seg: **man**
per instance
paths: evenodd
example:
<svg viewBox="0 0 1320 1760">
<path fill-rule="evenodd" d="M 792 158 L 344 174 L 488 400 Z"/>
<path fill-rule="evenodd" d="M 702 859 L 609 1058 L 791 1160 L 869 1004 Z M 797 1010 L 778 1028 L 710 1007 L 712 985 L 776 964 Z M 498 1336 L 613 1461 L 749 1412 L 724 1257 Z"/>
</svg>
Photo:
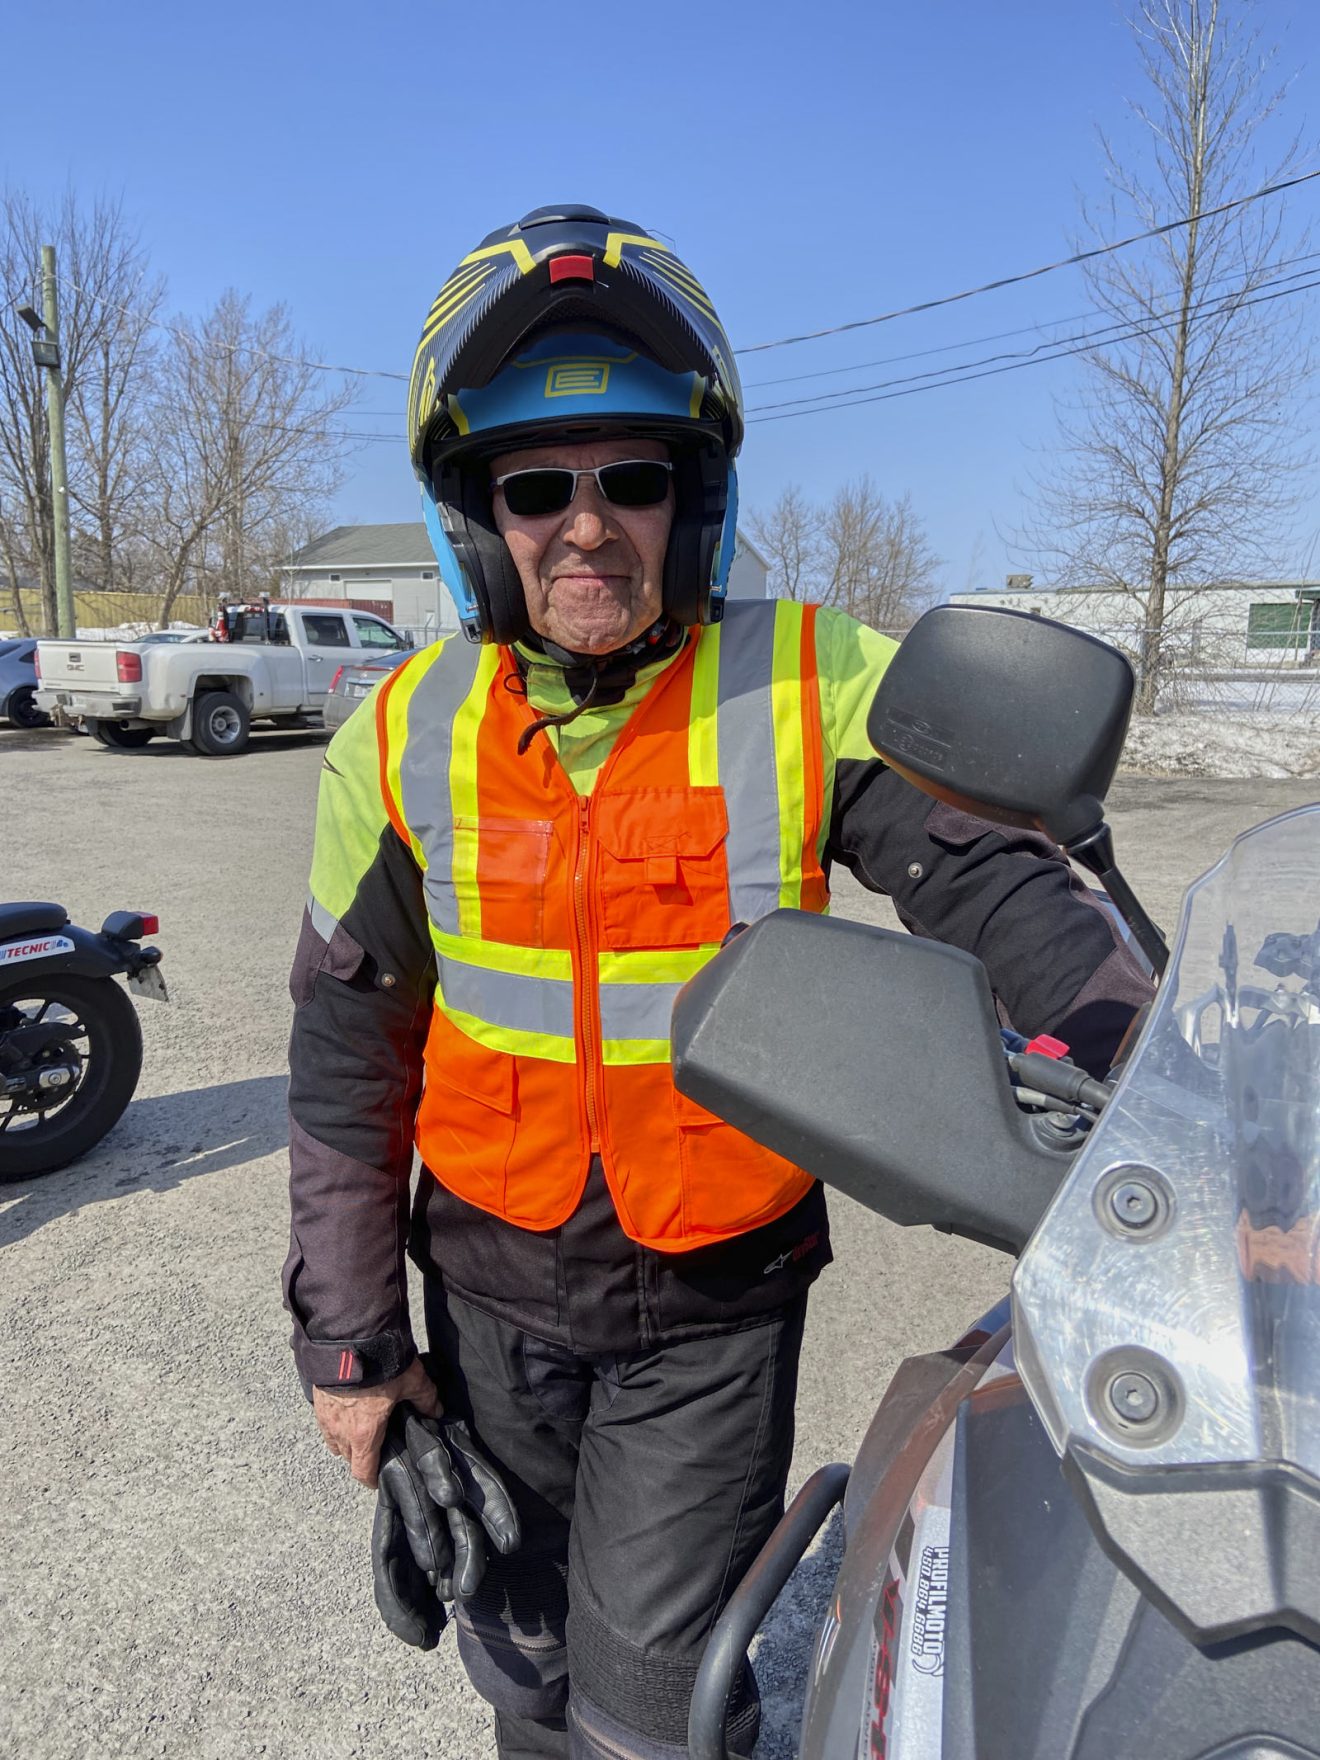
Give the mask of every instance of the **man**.
<svg viewBox="0 0 1320 1760">
<path fill-rule="evenodd" d="M 931 804 L 875 758 L 864 716 L 893 645 L 839 613 L 788 603 L 722 602 L 733 546 L 742 401 L 728 341 L 700 284 L 663 242 L 591 208 L 539 209 L 465 257 L 429 312 L 410 387 L 409 430 L 431 536 L 466 633 L 407 661 L 334 738 L 322 780 L 310 902 L 295 963 L 291 1093 L 293 1238 L 285 1282 L 297 1360 L 328 1446 L 371 1486 L 394 1405 L 465 1419 L 517 1504 L 523 1539 L 456 1608 L 459 1648 L 474 1685 L 495 1707 L 499 1755 L 659 1759 L 684 1753 L 688 1697 L 711 1623 L 782 1511 L 806 1291 L 831 1256 L 822 1187 L 673 1090 L 667 1024 L 675 990 L 716 951 L 731 927 L 782 905 L 822 910 L 834 861 L 895 900 L 907 923 L 983 957 L 1005 1011 L 1020 1029 L 1058 1033 L 1090 1069 L 1103 1070 L 1147 986 L 1116 934 L 1049 844 Z M 431 1372 L 417 1359 L 404 1273 L 405 1238 L 423 1277 Z M 750 1753 L 759 1715 L 750 1670 L 730 1707 L 730 1750 Z M 413 1144 L 424 1164 L 408 1229 Z"/>
</svg>

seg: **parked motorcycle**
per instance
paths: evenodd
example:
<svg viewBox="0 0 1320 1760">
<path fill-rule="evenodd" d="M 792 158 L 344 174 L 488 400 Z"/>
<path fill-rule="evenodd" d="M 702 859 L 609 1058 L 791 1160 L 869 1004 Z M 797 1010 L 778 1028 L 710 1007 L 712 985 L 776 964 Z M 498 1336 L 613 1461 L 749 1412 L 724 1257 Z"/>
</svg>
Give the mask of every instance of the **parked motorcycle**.
<svg viewBox="0 0 1320 1760">
<path fill-rule="evenodd" d="M 142 1064 L 142 1033 L 131 999 L 114 979 L 122 973 L 135 994 L 168 1001 L 159 948 L 139 944 L 159 930 L 157 917 L 122 911 L 112 913 L 96 933 L 72 925 L 62 905 L 33 902 L 0 905 L 0 1184 L 50 1172 L 69 1164 L 99 1141 L 121 1117 L 135 1090 Z"/>
<path fill-rule="evenodd" d="M 1093 638 L 1017 612 L 942 607 L 915 625 L 889 670 L 869 720 L 876 750 L 922 788 L 987 816 L 1043 828 L 1104 882 L 1163 981 L 1105 1083 L 1000 1032 L 984 968 L 962 951 L 852 923 L 779 911 L 740 935 L 681 992 L 674 1016 L 675 1080 L 690 1097 L 893 1221 L 959 1233 L 1019 1255 L 1008 1300 L 948 1351 L 907 1360 L 888 1388 L 852 1467 L 824 1467 L 808 1481 L 717 1622 L 691 1704 L 692 1760 L 723 1760 L 726 1699 L 756 1628 L 829 1512 L 843 1501 L 844 1558 L 811 1659 L 800 1760 L 1317 1760 L 1320 1745 L 1320 805 L 1299 809 L 1245 834 L 1187 894 L 1172 956 L 1117 869 L 1102 806 L 1125 735 L 1134 681 L 1125 661 Z M 818 1033 L 804 1036 L 800 1010 L 820 1001 Z"/>
</svg>

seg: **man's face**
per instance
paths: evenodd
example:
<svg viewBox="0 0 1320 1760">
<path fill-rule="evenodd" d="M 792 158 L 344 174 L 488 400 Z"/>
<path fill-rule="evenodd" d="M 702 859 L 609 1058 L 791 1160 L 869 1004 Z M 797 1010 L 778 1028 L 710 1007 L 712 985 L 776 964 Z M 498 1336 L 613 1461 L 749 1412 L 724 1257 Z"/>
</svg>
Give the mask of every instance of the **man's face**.
<svg viewBox="0 0 1320 1760">
<path fill-rule="evenodd" d="M 656 507 L 620 508 L 605 500 L 592 477 L 578 480 L 576 496 L 568 508 L 545 516 L 511 515 L 501 489 L 493 492 L 494 521 L 510 552 L 522 582 L 531 628 L 560 646 L 578 652 L 600 654 L 621 648 L 641 634 L 661 615 L 663 566 L 673 515 L 673 490 Z M 503 454 L 491 462 L 492 479 L 514 471 L 548 467 L 580 469 L 633 459 L 667 459 L 669 450 L 658 440 L 613 439 L 571 444 L 551 444 Z"/>
</svg>

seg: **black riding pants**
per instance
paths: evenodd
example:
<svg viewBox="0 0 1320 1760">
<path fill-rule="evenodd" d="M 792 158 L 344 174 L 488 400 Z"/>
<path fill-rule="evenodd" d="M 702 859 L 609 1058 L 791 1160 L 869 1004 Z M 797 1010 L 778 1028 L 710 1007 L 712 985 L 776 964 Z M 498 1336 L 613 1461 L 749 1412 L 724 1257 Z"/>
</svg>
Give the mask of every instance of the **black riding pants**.
<svg viewBox="0 0 1320 1760">
<path fill-rule="evenodd" d="M 459 1649 L 473 1685 L 495 1708 L 500 1760 L 678 1760 L 685 1755 L 689 1698 L 711 1625 L 782 1512 L 793 1441 L 793 1418 L 806 1295 L 738 1330 L 711 1332 L 624 1355 L 590 1355 L 539 1338 L 473 1306 L 426 1278 L 426 1326 L 445 1408 L 464 1417 L 503 1472 L 520 1511 L 524 1543 L 510 1559 L 492 1558 L 478 1594 L 456 1609 Z M 749 1755 L 760 1721 L 750 1669 L 730 1708 L 730 1752 Z"/>
</svg>

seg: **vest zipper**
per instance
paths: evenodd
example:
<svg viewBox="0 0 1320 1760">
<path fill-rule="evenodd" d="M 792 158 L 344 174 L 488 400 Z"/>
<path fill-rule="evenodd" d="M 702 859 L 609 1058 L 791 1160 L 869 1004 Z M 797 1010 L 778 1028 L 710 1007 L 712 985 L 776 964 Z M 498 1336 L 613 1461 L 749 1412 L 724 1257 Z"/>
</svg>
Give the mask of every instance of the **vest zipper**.
<svg viewBox="0 0 1320 1760">
<path fill-rule="evenodd" d="M 590 931 L 590 910 L 587 886 L 590 860 L 590 797 L 578 798 L 579 822 L 573 888 L 579 947 L 579 979 L 577 987 L 581 1002 L 582 1051 L 585 1082 L 585 1095 L 591 1153 L 600 1153 L 600 1133 L 598 1116 L 596 1075 L 599 1013 L 598 964 Z"/>
</svg>

